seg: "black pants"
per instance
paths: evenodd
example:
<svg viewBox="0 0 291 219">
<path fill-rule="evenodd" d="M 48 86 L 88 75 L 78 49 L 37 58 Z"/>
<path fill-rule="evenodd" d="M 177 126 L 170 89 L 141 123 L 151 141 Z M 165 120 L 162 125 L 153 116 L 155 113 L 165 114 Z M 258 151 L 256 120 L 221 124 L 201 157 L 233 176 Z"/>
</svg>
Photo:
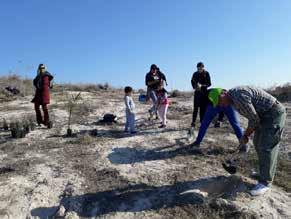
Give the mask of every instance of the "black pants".
<svg viewBox="0 0 291 219">
<path fill-rule="evenodd" d="M 224 113 L 222 112 L 220 112 L 218 117 L 218 121 L 221 122 L 222 122 L 224 117 Z"/>
<path fill-rule="evenodd" d="M 196 121 L 198 113 L 198 109 L 199 111 L 200 119 L 200 123 L 202 122 L 204 115 L 205 114 L 208 103 L 208 98 L 206 94 L 199 91 L 195 91 L 194 96 L 194 107 L 192 119 L 192 126 L 195 126 Z"/>
</svg>

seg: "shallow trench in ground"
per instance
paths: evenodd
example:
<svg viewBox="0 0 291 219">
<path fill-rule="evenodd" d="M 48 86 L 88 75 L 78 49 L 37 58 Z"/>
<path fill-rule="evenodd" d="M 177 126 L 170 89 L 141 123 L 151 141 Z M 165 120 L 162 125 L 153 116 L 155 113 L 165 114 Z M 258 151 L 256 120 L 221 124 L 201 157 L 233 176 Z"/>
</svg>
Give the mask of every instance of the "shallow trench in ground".
<svg viewBox="0 0 291 219">
<path fill-rule="evenodd" d="M 156 186 L 150 186 L 143 184 L 131 185 L 127 185 L 122 188 L 114 190 L 110 190 L 96 193 L 89 193 L 82 195 L 65 197 L 61 200 L 60 205 L 64 206 L 67 212 L 72 211 L 76 212 L 81 217 L 99 217 L 113 213 L 127 212 L 132 213 L 147 211 L 162 211 L 169 209 L 170 211 L 162 214 L 170 214 L 171 210 L 177 209 L 175 214 L 179 215 L 179 211 L 184 211 L 183 208 L 188 208 L 188 216 L 192 214 L 194 215 L 198 213 L 202 216 L 208 217 L 218 215 L 220 216 L 242 214 L 235 206 L 227 202 L 219 202 L 220 198 L 227 199 L 234 198 L 238 193 L 247 191 L 247 185 L 240 177 L 236 176 L 225 177 L 224 175 L 219 177 L 203 178 L 195 181 L 179 182 L 172 185 Z M 41 208 L 32 210 L 32 216 L 37 216 L 41 218 L 49 217 L 53 209 L 57 209 L 57 205 L 51 208 Z M 113 170 L 109 170 L 104 172 L 108 181 L 113 180 L 121 185 L 126 184 L 124 179 Z"/>
</svg>

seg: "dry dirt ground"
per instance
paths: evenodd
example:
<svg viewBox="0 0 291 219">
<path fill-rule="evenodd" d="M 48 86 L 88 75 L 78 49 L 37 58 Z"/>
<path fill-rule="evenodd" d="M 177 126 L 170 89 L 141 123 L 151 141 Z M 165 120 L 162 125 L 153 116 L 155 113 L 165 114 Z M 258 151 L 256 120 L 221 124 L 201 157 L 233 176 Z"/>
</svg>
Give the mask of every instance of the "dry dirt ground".
<svg viewBox="0 0 291 219">
<path fill-rule="evenodd" d="M 261 197 L 253 198 L 247 192 L 256 182 L 248 177 L 252 166 L 248 160 L 253 160 L 253 149 L 247 160 L 241 161 L 242 167 L 238 174 L 230 175 L 223 170 L 221 162 L 235 150 L 238 142 L 226 121 L 221 128 L 216 129 L 211 126 L 200 149 L 192 150 L 188 147 L 192 141 L 188 139 L 187 132 L 191 121 L 192 99 L 187 97 L 173 98 L 169 113 L 169 124 L 165 130 L 158 129 L 158 122 L 147 122 L 147 111 L 150 106 L 138 103 L 136 95 L 138 135 L 133 136 L 123 133 L 124 119 L 124 107 L 122 93 L 101 92 L 97 93 L 82 93 L 84 102 L 90 109 L 90 114 L 73 125 L 74 137 L 66 137 L 66 126 L 68 114 L 64 107 L 65 95 L 57 92 L 52 96 L 51 113 L 55 127 L 49 130 L 42 127 L 31 132 L 23 139 L 12 139 L 8 131 L 1 130 L 0 137 L 0 218 L 42 218 L 64 218 L 68 219 L 83 218 L 291 218 L 290 171 L 291 143 L 291 115 L 289 114 L 281 150 L 280 162 L 282 163 L 280 172 L 271 192 Z M 29 96 L 0 105 L 1 116 L 9 122 L 31 115 L 34 111 Z M 119 123 L 112 125 L 101 125 L 96 122 L 105 113 L 116 113 L 119 117 Z M 291 104 L 285 103 L 291 112 Z M 244 119 L 241 123 L 246 124 Z"/>
</svg>

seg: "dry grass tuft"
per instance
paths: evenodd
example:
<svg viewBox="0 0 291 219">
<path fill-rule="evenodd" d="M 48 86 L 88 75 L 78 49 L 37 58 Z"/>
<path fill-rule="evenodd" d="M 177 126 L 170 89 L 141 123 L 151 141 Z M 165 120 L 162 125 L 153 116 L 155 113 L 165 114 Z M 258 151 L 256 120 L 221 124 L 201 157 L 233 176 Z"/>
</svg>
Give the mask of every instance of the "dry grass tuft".
<svg viewBox="0 0 291 219">
<path fill-rule="evenodd" d="M 176 90 L 172 90 L 174 91 L 171 91 L 169 96 L 172 98 L 191 98 L 193 96 L 193 92 L 187 92 Z"/>
<path fill-rule="evenodd" d="M 24 78 L 21 78 L 20 76 L 13 74 L 11 75 L 0 77 L 0 102 L 5 102 L 9 101 L 14 100 L 19 96 L 23 96 L 32 95 L 34 92 L 33 83 L 32 85 L 32 80 Z M 10 87 L 18 89 L 21 92 L 17 95 L 15 95 L 5 89 L 6 87 Z"/>
<path fill-rule="evenodd" d="M 115 89 L 107 83 L 103 84 L 80 84 L 72 84 L 69 83 L 65 84 L 58 84 L 54 85 L 53 92 L 73 91 L 78 92 L 92 92 L 107 91 Z"/>
<path fill-rule="evenodd" d="M 268 92 L 277 98 L 278 98 L 279 101 L 283 101 L 283 102 L 287 101 L 291 101 L 291 83 L 287 83 L 281 86 L 277 86 L 267 89 Z"/>
</svg>

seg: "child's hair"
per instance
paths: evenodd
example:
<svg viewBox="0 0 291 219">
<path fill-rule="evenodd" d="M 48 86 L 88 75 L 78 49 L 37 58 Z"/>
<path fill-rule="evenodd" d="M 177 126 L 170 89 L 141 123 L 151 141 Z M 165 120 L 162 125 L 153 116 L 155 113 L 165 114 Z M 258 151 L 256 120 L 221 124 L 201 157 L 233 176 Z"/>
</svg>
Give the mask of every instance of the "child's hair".
<svg viewBox="0 0 291 219">
<path fill-rule="evenodd" d="M 124 90 L 125 93 L 129 93 L 133 91 L 133 88 L 129 86 L 126 86 Z"/>
</svg>

